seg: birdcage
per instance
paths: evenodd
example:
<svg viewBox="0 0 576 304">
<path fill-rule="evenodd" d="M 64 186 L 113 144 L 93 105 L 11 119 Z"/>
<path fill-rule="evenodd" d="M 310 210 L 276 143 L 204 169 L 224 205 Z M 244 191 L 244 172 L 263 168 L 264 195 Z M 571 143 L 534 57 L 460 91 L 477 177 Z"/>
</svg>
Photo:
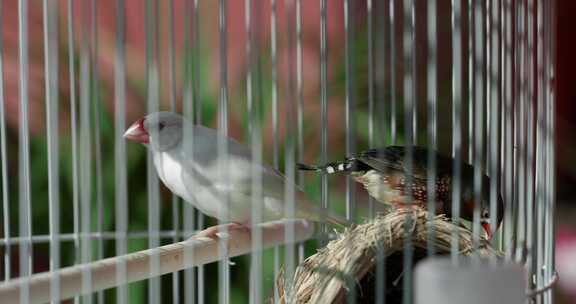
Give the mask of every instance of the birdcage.
<svg viewBox="0 0 576 304">
<path fill-rule="evenodd" d="M 43 1 L 13 0 L 0 2 L 0 136 L 2 200 L 0 300 L 4 303 L 74 302 L 89 303 L 217 303 L 308 302 L 441 303 L 463 303 L 457 292 L 467 294 L 467 303 L 510 301 L 552 303 L 551 287 L 557 279 L 554 264 L 554 1 L 534 0 L 371 1 L 329 0 L 307 1 L 297 0 Z M 153 140 L 127 136 L 126 129 L 150 128 L 146 136 L 173 126 L 160 120 L 146 127 L 140 117 L 161 111 L 180 113 L 182 151 L 210 146 L 201 154 L 192 153 L 164 167 Z M 503 294 L 478 295 L 473 284 L 500 288 Z M 217 180 L 233 190 L 211 194 Z M 208 126 L 210 136 L 197 135 L 193 125 Z M 189 184 L 172 182 L 193 170 Z M 384 147 L 397 147 L 403 152 L 394 159 Z M 337 216 L 347 219 L 343 227 L 327 222 Z M 438 288 L 443 281 L 455 288 Z"/>
</svg>

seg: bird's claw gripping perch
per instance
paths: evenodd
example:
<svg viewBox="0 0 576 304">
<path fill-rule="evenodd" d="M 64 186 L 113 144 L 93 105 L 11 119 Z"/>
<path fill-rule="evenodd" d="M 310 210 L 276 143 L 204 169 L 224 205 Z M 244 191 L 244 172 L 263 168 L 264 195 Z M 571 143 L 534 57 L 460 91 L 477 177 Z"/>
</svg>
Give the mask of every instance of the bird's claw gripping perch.
<svg viewBox="0 0 576 304">
<path fill-rule="evenodd" d="M 210 238 L 215 240 L 229 237 L 227 233 L 234 230 L 245 231 L 250 232 L 250 227 L 247 226 L 240 223 L 233 222 L 226 224 L 218 225 L 207 228 L 199 232 L 192 237 L 195 238 Z"/>
</svg>

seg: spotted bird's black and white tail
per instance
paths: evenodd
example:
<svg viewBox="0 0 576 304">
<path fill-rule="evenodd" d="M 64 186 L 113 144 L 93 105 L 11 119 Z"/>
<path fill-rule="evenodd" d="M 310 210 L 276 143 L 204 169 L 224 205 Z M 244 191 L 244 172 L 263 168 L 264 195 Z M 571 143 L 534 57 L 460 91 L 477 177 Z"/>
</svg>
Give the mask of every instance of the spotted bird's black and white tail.
<svg viewBox="0 0 576 304">
<path fill-rule="evenodd" d="M 348 158 L 343 161 L 325 164 L 320 166 L 301 164 L 303 163 L 297 163 L 297 169 L 305 171 L 315 171 L 324 174 L 331 174 L 343 172 L 352 172 L 357 171 L 357 165 L 358 161 L 353 158 Z"/>
</svg>

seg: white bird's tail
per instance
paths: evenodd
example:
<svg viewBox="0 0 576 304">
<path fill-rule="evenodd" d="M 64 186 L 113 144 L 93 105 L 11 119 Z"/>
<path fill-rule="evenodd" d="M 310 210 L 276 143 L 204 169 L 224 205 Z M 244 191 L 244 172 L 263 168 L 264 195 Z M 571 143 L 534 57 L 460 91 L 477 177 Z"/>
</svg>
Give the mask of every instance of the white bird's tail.
<svg viewBox="0 0 576 304">
<path fill-rule="evenodd" d="M 352 225 L 352 223 L 353 222 L 349 221 L 343 217 L 331 213 L 327 215 L 326 216 L 325 218 L 327 222 L 333 225 L 341 227 L 346 227 Z"/>
<path fill-rule="evenodd" d="M 299 206 L 300 208 L 297 209 L 297 217 L 302 218 L 321 223 L 324 222 L 340 227 L 345 227 L 350 226 L 354 223 L 341 216 L 336 214 L 330 210 L 325 210 L 324 212 L 320 209 L 316 207 L 308 201 L 304 201 L 304 203 L 300 203 Z M 302 202 L 301 200 L 297 202 Z"/>
</svg>

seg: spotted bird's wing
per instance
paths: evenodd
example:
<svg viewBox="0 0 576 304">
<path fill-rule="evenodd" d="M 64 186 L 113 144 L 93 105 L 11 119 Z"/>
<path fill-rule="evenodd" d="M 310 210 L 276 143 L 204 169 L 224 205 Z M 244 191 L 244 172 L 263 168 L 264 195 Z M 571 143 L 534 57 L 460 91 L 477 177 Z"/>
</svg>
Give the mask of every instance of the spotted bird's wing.
<svg viewBox="0 0 576 304">
<path fill-rule="evenodd" d="M 411 174 L 412 178 L 421 180 L 423 181 L 427 179 L 428 169 L 428 150 L 421 147 L 413 146 L 413 156 L 412 170 L 408 170 L 406 166 L 406 149 L 402 146 L 389 146 L 385 148 L 372 149 L 362 152 L 356 159 L 376 170 L 385 173 L 399 173 L 405 175 Z M 436 172 L 438 176 L 452 173 L 452 162 L 451 158 L 446 157 L 434 151 L 436 159 Z"/>
<path fill-rule="evenodd" d="M 389 146 L 389 147 L 378 149 L 371 149 L 363 152 L 355 159 L 369 166 L 373 169 L 381 173 L 394 175 L 395 174 L 400 174 L 405 175 L 409 173 L 407 170 L 405 160 L 405 151 L 404 147 L 396 146 Z M 420 166 L 416 165 L 417 161 L 415 157 L 413 164 L 413 177 L 421 179 L 426 178 L 425 171 L 423 173 Z"/>
</svg>

